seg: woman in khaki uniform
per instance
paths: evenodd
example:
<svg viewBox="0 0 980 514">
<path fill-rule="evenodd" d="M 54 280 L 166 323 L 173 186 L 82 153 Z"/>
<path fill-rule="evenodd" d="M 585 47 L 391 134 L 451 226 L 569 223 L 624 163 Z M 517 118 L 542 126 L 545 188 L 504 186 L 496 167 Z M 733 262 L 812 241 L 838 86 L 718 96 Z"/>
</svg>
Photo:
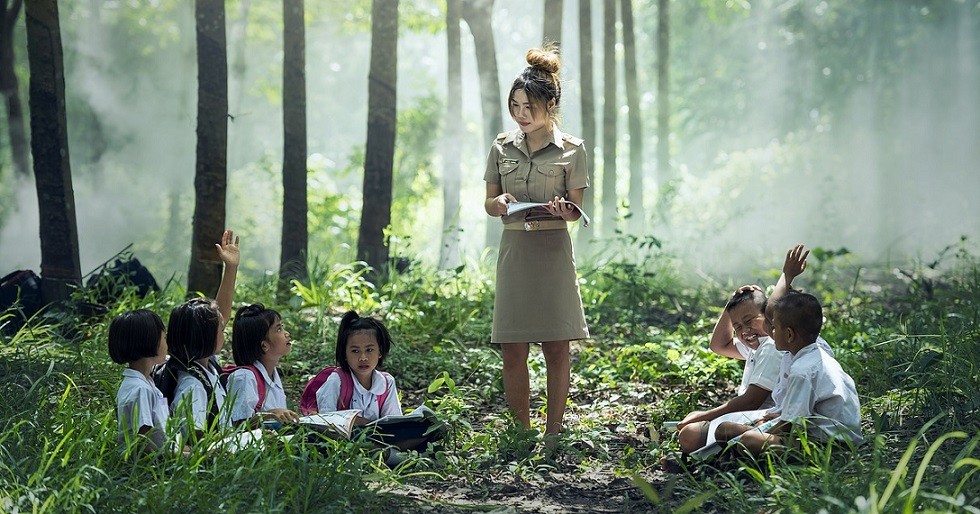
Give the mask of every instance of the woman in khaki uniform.
<svg viewBox="0 0 980 514">
<path fill-rule="evenodd" d="M 530 429 L 528 356 L 530 342 L 540 342 L 547 366 L 547 407 L 546 442 L 552 448 L 560 431 L 569 389 L 569 341 L 589 337 L 578 285 L 573 250 L 566 225 L 579 219 L 581 213 L 563 201 L 567 200 L 580 205 L 589 180 L 583 141 L 557 129 L 557 115 L 561 94 L 559 75 L 560 62 L 556 48 L 528 50 L 526 57 L 528 65 L 514 81 L 508 97 L 509 111 L 519 128 L 498 135 L 489 152 L 485 177 L 487 188 L 485 210 L 490 216 L 501 217 L 504 225 L 497 266 L 492 342 L 501 344 L 504 386 L 507 401 L 517 420 Z M 516 202 L 548 202 L 543 206 L 507 215 L 507 203 Z"/>
</svg>

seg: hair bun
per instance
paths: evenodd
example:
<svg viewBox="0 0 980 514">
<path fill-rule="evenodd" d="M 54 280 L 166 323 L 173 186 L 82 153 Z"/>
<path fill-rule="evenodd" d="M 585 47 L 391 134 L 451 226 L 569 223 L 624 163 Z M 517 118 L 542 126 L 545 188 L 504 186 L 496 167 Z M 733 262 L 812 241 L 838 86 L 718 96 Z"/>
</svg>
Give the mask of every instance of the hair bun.
<svg viewBox="0 0 980 514">
<path fill-rule="evenodd" d="M 560 59 L 557 46 L 550 44 L 543 48 L 533 48 L 529 49 L 526 55 L 526 61 L 532 67 L 540 70 L 549 74 L 557 74 L 560 68 Z"/>
</svg>

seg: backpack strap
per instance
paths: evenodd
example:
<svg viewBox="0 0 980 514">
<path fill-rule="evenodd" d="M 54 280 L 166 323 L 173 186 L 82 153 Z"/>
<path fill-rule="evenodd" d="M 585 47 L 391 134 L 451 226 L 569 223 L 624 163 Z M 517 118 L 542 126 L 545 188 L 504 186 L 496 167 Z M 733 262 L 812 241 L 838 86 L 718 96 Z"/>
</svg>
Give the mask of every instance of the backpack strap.
<svg viewBox="0 0 980 514">
<path fill-rule="evenodd" d="M 195 361 L 185 368 L 187 372 L 201 383 L 206 393 L 207 400 L 209 407 L 209 411 L 207 417 L 207 425 L 212 428 L 219 415 L 219 408 L 216 401 L 214 387 L 203 366 Z M 221 387 L 220 380 L 217 386 Z M 210 360 L 208 364 L 214 364 Z"/>
<path fill-rule="evenodd" d="M 382 394 L 377 396 L 378 407 L 379 411 L 379 418 L 382 417 L 381 412 L 382 408 L 388 397 L 390 392 L 391 382 L 393 377 L 387 372 L 380 372 L 380 373 L 385 381 L 385 389 Z"/>
<path fill-rule="evenodd" d="M 255 377 L 257 385 L 258 401 L 254 409 L 254 414 L 261 411 L 267 395 L 267 388 L 265 380 L 255 364 L 252 364 L 242 366 L 230 365 L 221 369 L 221 383 L 226 386 L 229 378 L 232 373 L 240 369 L 247 369 L 251 371 Z"/>
<path fill-rule="evenodd" d="M 345 410 L 350 409 L 354 391 L 354 383 L 350 373 L 342 368 L 338 367 L 336 370 L 341 382 L 340 392 L 338 399 L 337 406 L 338 410 Z"/>
</svg>

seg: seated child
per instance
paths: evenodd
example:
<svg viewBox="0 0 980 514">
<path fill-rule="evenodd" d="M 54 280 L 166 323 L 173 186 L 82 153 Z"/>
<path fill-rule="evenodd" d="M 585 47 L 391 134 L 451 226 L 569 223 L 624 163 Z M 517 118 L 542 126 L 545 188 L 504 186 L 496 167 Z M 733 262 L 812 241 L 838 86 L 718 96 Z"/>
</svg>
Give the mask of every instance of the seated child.
<svg viewBox="0 0 980 514">
<path fill-rule="evenodd" d="M 390 350 L 392 342 L 389 332 L 382 322 L 370 317 L 359 317 L 355 311 L 349 311 L 341 318 L 335 353 L 336 362 L 353 380 L 354 390 L 349 402 L 345 406 L 341 393 L 341 377 L 339 373 L 332 374 L 315 393 L 318 412 L 328 412 L 347 409 L 361 409 L 361 415 L 354 421 L 359 426 L 389 415 L 401 415 L 402 411 L 394 378 L 390 374 L 376 370 L 384 362 Z"/>
<path fill-rule="evenodd" d="M 110 324 L 108 336 L 108 348 L 111 359 L 116 363 L 129 365 L 123 372 L 123 378 L 116 396 L 116 407 L 118 419 L 120 444 L 128 448 L 142 438 L 145 450 L 155 450 L 164 447 L 169 410 L 166 399 L 150 378 L 150 373 L 153 366 L 164 363 L 168 349 L 162 320 L 156 313 L 143 309 L 117 315 Z"/>
<path fill-rule="evenodd" d="M 220 369 L 217 364 L 217 355 L 225 343 L 224 328 L 230 316 L 239 259 L 239 241 L 230 230 L 224 232 L 221 244 L 216 244 L 219 255 L 224 264 L 224 270 L 216 299 L 194 298 L 174 308 L 168 321 L 169 349 L 170 356 L 160 373 L 161 390 L 170 401 L 171 415 L 186 420 L 184 427 L 185 435 L 198 437 L 204 432 L 217 428 L 230 426 L 227 410 L 222 411 L 226 392 L 219 380 Z"/>
<path fill-rule="evenodd" d="M 862 441 L 860 422 L 860 406 L 854 382 L 824 346 L 817 343 L 823 317 L 820 304 L 813 295 L 790 291 L 768 305 L 766 311 L 767 325 L 778 349 L 790 352 L 792 359 L 784 385 L 779 414 L 772 426 L 761 430 L 751 426 L 735 423 L 722 423 L 716 434 L 721 442 L 740 435 L 739 441 L 749 453 L 757 455 L 774 446 L 784 446 L 791 442 L 790 433 L 794 425 L 805 427 L 808 437 L 821 441 L 832 439 L 848 440 L 857 443 Z"/>
<path fill-rule="evenodd" d="M 394 378 L 390 374 L 378 371 L 378 367 L 383 365 L 392 345 L 391 336 L 382 322 L 371 317 L 360 317 L 355 311 L 349 311 L 341 318 L 335 354 L 339 370 L 330 374 L 315 393 L 317 412 L 324 412 L 349 409 L 360 409 L 362 414 L 355 419 L 355 425 L 362 426 L 387 416 L 402 416 L 402 410 Z M 422 416 L 417 422 L 397 424 L 397 428 L 390 426 L 378 426 L 371 434 L 371 438 L 379 442 L 392 445 L 401 450 L 424 450 L 430 442 L 442 438 L 442 431 L 432 428 L 438 421 Z M 390 451 L 387 460 L 390 465 L 401 457 Z M 344 391 L 344 382 L 348 388 Z"/>
<path fill-rule="evenodd" d="M 265 308 L 261 303 L 238 308 L 232 331 L 232 346 L 235 363 L 238 367 L 228 374 L 226 388 L 231 404 L 230 420 L 235 424 L 254 418 L 260 422 L 263 415 L 287 424 L 298 419 L 297 413 L 287 409 L 286 397 L 281 378 L 277 369 L 280 359 L 291 352 L 292 344 L 289 333 L 283 326 L 281 317 L 278 312 Z"/>
<path fill-rule="evenodd" d="M 737 396 L 718 406 L 706 411 L 692 411 L 678 424 L 680 448 L 683 454 L 690 453 L 707 444 L 709 421 L 728 413 L 761 409 L 772 406 L 771 392 L 775 386 L 782 356 L 765 330 L 763 309 L 766 301 L 765 295 L 758 286 L 742 286 L 731 298 L 717 321 L 711 337 L 710 348 L 718 354 L 746 361 L 741 384 L 737 391 Z"/>
</svg>

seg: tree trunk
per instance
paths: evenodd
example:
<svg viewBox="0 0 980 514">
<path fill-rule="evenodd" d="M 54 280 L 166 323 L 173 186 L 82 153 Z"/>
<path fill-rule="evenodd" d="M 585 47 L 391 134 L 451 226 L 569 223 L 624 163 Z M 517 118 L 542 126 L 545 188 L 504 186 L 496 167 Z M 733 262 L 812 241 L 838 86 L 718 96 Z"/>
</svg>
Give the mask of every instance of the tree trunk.
<svg viewBox="0 0 980 514">
<path fill-rule="evenodd" d="M 396 118 L 398 14 L 398 0 L 372 0 L 372 25 L 370 66 L 368 86 L 368 122 L 362 199 L 363 204 L 358 243 L 358 259 L 365 262 L 374 269 L 376 282 L 386 273 L 389 255 L 383 231 L 390 225 L 391 213 L 394 153 L 396 134 Z"/>
<path fill-rule="evenodd" d="M 616 97 L 617 87 L 615 54 L 616 32 L 616 0 L 604 0 L 604 31 L 603 42 L 604 60 L 603 65 L 604 87 L 603 116 L 603 173 L 601 202 L 602 206 L 601 226 L 602 230 L 601 234 L 605 237 L 613 237 L 617 228 L 617 206 L 616 185 L 617 171 L 616 167 L 617 117 L 617 101 Z"/>
<path fill-rule="evenodd" d="M 251 4 L 251 0 L 237 0 L 237 7 L 233 20 L 228 20 L 230 25 L 227 42 L 227 48 L 231 55 L 229 66 L 228 95 L 228 111 L 230 123 L 228 136 L 227 165 L 230 169 L 238 169 L 255 158 L 252 153 L 251 132 L 247 130 L 248 124 L 241 121 L 236 125 L 236 118 L 243 115 L 243 103 L 246 90 L 248 89 L 247 76 L 247 59 L 248 47 L 247 32 L 249 12 Z"/>
<path fill-rule="evenodd" d="M 451 269 L 460 265 L 460 231 L 459 220 L 461 177 L 461 128 L 463 124 L 462 113 L 461 44 L 460 13 L 460 0 L 447 0 L 447 11 L 446 15 L 448 60 L 447 69 L 447 96 L 444 129 L 443 156 L 443 199 L 444 199 L 442 240 L 439 262 L 440 269 Z"/>
<path fill-rule="evenodd" d="M 29 174 L 30 165 L 23 109 L 19 91 L 18 81 L 15 70 L 14 37 L 14 29 L 22 4 L 22 0 L 14 0 L 8 8 L 7 0 L 0 0 L 0 94 L 4 98 L 7 111 L 8 127 L 8 135 L 10 142 L 14 171 L 21 176 L 25 176 Z"/>
<path fill-rule="evenodd" d="M 544 10 L 543 43 L 553 42 L 560 44 L 562 35 L 563 0 L 544 0 Z"/>
<path fill-rule="evenodd" d="M 644 183 L 643 140 L 638 81 L 636 49 L 632 5 L 632 0 L 621 0 L 621 10 L 624 51 L 624 74 L 626 97 L 628 109 L 629 153 L 630 158 L 629 163 L 630 176 L 629 183 L 629 220 L 628 225 L 632 234 L 641 234 L 645 230 L 644 189 Z"/>
<path fill-rule="evenodd" d="M 32 0 L 26 4 L 25 11 L 30 75 L 29 86 L 29 104 L 31 115 L 31 144 L 39 209 L 41 257 L 42 299 L 46 304 L 67 299 L 70 285 L 80 285 L 81 279 L 78 239 L 68 145 L 63 57 L 57 0 Z"/>
<path fill-rule="evenodd" d="M 217 291 L 222 271 L 222 266 L 213 244 L 218 242 L 225 228 L 225 216 L 227 173 L 228 92 L 227 85 L 227 53 L 225 31 L 225 6 L 223 0 L 195 0 L 198 68 L 198 89 L 196 166 L 195 173 L 195 205 L 193 221 L 191 257 L 188 280 L 188 290 L 213 294 Z"/>
<path fill-rule="evenodd" d="M 463 0 L 461 14 L 473 36 L 479 77 L 482 106 L 484 140 L 488 145 L 503 128 L 502 106 L 494 36 L 491 22 L 494 0 Z M 496 247 L 499 243 L 503 226 L 494 218 L 487 217 L 485 243 L 487 247 Z"/>
<path fill-rule="evenodd" d="M 283 108 L 284 142 L 283 179 L 283 198 L 280 279 L 285 282 L 294 279 L 304 280 L 307 276 L 306 262 L 308 241 L 307 170 L 307 138 L 306 105 L 304 0 L 283 0 L 284 29 Z"/>
<path fill-rule="evenodd" d="M 588 213 L 594 213 L 594 192 L 595 178 L 594 174 L 596 130 L 593 56 L 591 0 L 579 0 L 579 19 L 581 83 L 581 106 L 582 134 L 589 157 L 587 160 L 592 187 L 585 189 L 583 201 L 583 209 Z M 577 238 L 576 253 L 585 256 L 590 254 L 590 240 L 595 232 L 591 230 L 584 230 L 579 228 Z"/>
<path fill-rule="evenodd" d="M 666 193 L 667 184 L 673 179 L 670 167 L 669 140 L 670 136 L 669 73 L 670 52 L 669 47 L 669 6 L 670 0 L 658 0 L 657 57 L 657 158 L 658 208 L 665 223 L 667 222 L 668 203 L 669 199 Z"/>
</svg>

